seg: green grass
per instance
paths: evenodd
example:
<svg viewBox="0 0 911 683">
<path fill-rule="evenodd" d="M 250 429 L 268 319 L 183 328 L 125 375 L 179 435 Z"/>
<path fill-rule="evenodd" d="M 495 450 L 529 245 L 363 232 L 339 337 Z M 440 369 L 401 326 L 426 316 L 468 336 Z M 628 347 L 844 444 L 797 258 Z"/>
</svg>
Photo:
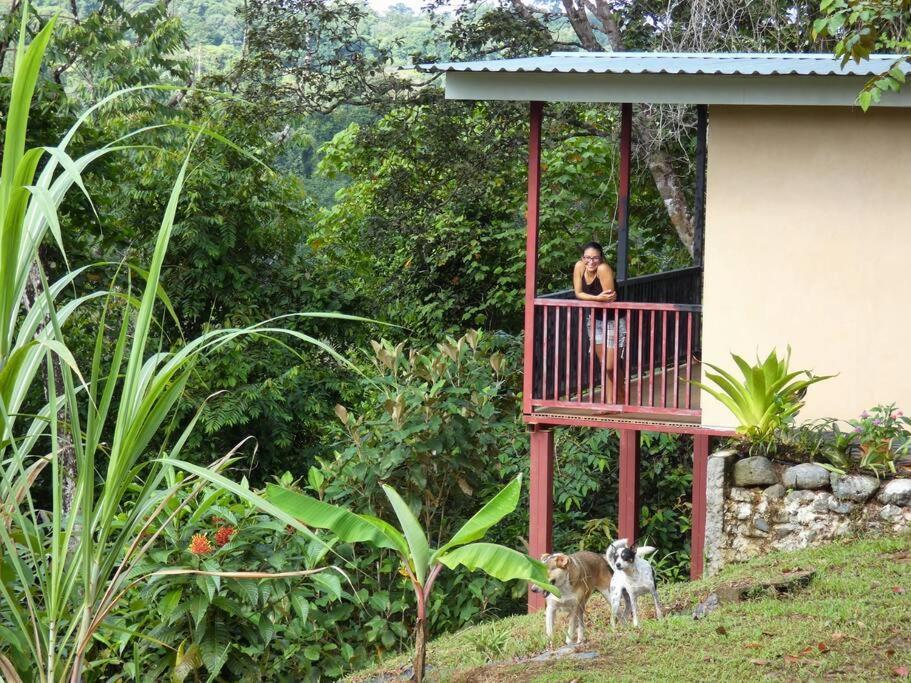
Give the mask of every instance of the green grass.
<svg viewBox="0 0 911 683">
<path fill-rule="evenodd" d="M 430 681 L 575 681 L 750 680 L 765 678 L 791 680 L 846 679 L 897 680 L 911 669 L 911 536 L 847 541 L 796 553 L 775 553 L 745 564 L 730 567 L 717 577 L 697 582 L 661 587 L 662 603 L 673 613 L 661 622 L 653 619 L 650 611 L 638 631 L 628 625 L 611 632 L 607 603 L 597 595 L 589 602 L 587 639 L 580 651 L 599 651 L 598 659 L 587 661 L 559 660 L 535 664 L 524 660 L 547 650 L 541 614 L 513 617 L 482 624 L 432 641 L 429 646 Z M 797 567 L 817 572 L 809 586 L 789 596 L 769 595 L 743 602 L 725 604 L 701 621 L 693 621 L 690 610 L 719 584 L 739 580 L 772 578 Z M 357 673 L 351 680 L 360 682 L 381 672 L 395 673 L 408 665 L 410 654 L 389 660 L 373 671 Z M 646 599 L 639 606 L 645 611 Z"/>
</svg>

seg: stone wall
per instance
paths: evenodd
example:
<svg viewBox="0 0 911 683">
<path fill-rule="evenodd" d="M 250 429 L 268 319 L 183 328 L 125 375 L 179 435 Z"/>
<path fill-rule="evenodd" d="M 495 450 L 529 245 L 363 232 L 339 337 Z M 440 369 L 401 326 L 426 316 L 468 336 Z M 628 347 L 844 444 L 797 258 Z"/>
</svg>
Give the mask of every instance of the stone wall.
<svg viewBox="0 0 911 683">
<path fill-rule="evenodd" d="M 763 457 L 737 458 L 735 451 L 720 451 L 710 456 L 708 465 L 706 538 L 705 549 L 706 573 L 711 575 L 730 562 L 742 561 L 776 550 L 790 550 L 823 544 L 839 537 L 872 532 L 898 532 L 911 530 L 911 479 L 879 480 L 872 476 L 858 475 L 839 476 L 814 463 L 795 465 L 774 463 Z"/>
</svg>

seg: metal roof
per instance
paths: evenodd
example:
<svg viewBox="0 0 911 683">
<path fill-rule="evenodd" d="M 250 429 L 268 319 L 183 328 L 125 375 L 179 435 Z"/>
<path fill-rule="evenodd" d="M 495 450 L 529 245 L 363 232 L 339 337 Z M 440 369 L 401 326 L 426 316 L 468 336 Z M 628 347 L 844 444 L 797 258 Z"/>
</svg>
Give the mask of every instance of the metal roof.
<svg viewBox="0 0 911 683">
<path fill-rule="evenodd" d="M 615 102 L 690 104 L 852 106 L 868 79 L 889 69 L 902 56 L 877 54 L 857 64 L 851 60 L 843 66 L 840 59 L 828 54 L 581 52 L 555 52 L 548 56 L 480 61 L 422 64 L 417 67 L 420 71 L 445 74 L 447 99 L 564 102 Z M 911 107 L 911 89 L 910 85 L 898 93 L 886 93 L 878 106 Z M 900 69 L 911 76 L 911 65 L 903 63 Z"/>
<path fill-rule="evenodd" d="M 876 54 L 858 64 L 851 60 L 842 66 L 841 59 L 829 54 L 752 53 L 668 53 L 646 52 L 555 52 L 548 56 L 463 62 L 451 62 L 419 65 L 419 70 L 430 72 L 466 72 L 633 74 L 701 74 L 755 76 L 786 75 L 827 76 L 833 75 L 864 76 L 869 77 L 886 71 L 901 55 Z M 911 73 L 911 65 L 904 63 L 901 67 L 905 73 Z"/>
</svg>

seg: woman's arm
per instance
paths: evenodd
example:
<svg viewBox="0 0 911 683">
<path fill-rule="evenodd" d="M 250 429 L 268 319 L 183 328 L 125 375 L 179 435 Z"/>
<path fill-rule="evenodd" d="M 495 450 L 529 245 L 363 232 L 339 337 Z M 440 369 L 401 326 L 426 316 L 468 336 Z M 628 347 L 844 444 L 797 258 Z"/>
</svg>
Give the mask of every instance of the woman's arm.
<svg viewBox="0 0 911 683">
<path fill-rule="evenodd" d="M 597 274 L 600 280 L 602 288 L 602 294 L 595 298 L 600 301 L 604 301 L 611 302 L 616 300 L 617 296 L 615 289 L 615 283 L 614 274 L 610 266 L 605 263 L 601 263 L 598 268 Z"/>
</svg>

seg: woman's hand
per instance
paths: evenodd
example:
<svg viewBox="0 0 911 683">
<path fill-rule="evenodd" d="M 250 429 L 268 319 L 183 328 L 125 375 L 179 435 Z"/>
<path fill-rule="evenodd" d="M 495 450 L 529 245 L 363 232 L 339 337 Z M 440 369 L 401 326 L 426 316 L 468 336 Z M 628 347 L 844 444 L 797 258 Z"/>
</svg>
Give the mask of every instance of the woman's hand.
<svg viewBox="0 0 911 683">
<path fill-rule="evenodd" d="M 617 294 L 615 290 L 607 290 L 596 296 L 596 300 L 604 302 L 614 302 L 617 298 Z"/>
</svg>

